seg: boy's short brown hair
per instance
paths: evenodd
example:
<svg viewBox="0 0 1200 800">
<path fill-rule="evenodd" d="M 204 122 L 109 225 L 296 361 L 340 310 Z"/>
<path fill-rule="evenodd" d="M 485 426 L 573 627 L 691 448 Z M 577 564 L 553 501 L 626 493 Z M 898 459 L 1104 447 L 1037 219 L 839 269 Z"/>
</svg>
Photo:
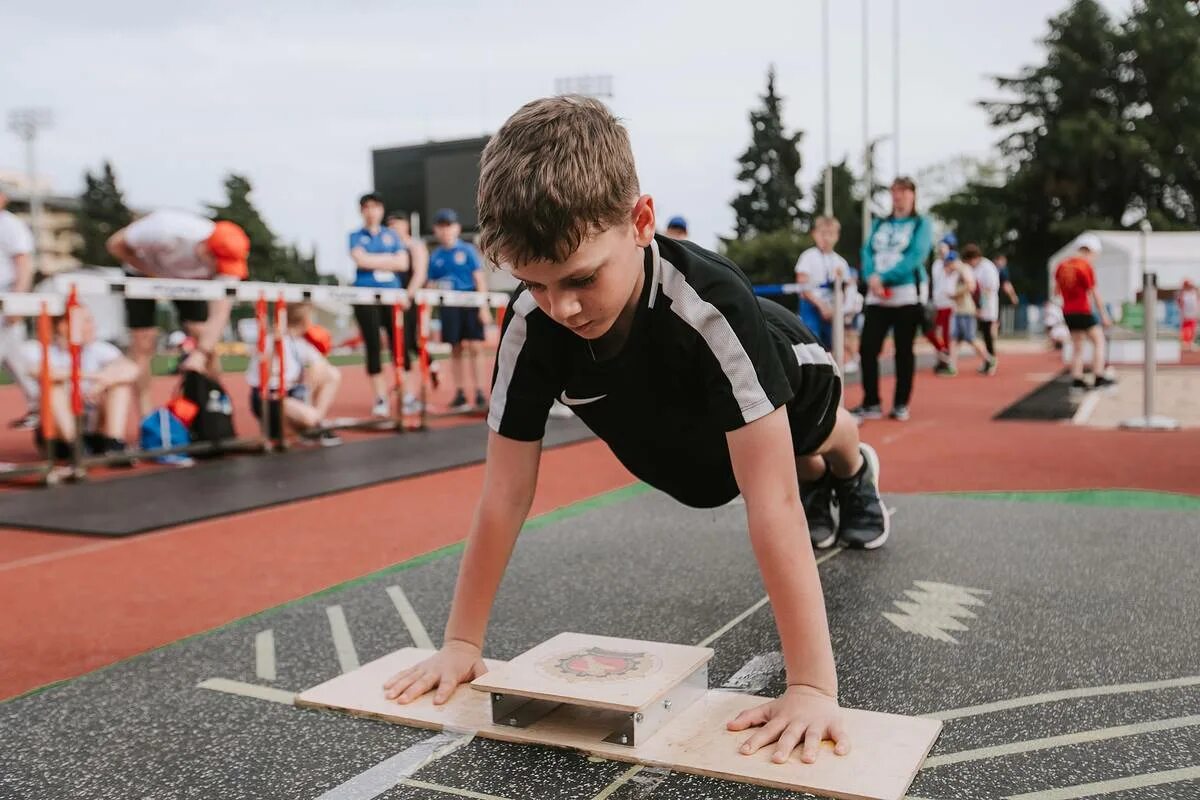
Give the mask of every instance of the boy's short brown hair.
<svg viewBox="0 0 1200 800">
<path fill-rule="evenodd" d="M 967 243 L 962 249 L 959 256 L 965 261 L 970 261 L 982 257 L 982 252 L 977 243 Z"/>
<path fill-rule="evenodd" d="M 513 114 L 490 141 L 482 154 L 478 195 L 479 243 L 484 255 L 496 264 L 518 265 L 532 261 L 564 262 L 588 236 L 627 221 L 640 191 L 628 133 L 611 111 L 597 100 L 572 94 L 533 100 Z"/>
<path fill-rule="evenodd" d="M 812 227 L 814 230 L 820 227 L 828 226 L 840 232 L 841 226 L 840 222 L 835 216 L 829 215 L 820 215 L 813 220 Z"/>
</svg>

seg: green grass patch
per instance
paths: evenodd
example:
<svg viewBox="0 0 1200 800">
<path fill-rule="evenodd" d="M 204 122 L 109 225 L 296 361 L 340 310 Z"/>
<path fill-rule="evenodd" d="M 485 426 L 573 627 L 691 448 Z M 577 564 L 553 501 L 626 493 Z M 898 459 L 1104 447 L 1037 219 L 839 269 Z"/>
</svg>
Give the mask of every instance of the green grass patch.
<svg viewBox="0 0 1200 800">
<path fill-rule="evenodd" d="M 1178 493 L 1130 489 L 1096 489 L 1094 490 L 998 492 L 963 492 L 945 493 L 949 498 L 976 499 L 1098 507 L 1148 509 L 1182 511 L 1200 511 L 1200 497 Z"/>
</svg>

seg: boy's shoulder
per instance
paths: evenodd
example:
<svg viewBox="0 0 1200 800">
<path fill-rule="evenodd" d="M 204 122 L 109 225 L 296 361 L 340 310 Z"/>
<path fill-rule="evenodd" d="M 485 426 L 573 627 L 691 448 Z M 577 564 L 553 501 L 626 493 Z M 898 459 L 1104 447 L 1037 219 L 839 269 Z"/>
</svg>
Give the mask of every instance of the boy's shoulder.
<svg viewBox="0 0 1200 800">
<path fill-rule="evenodd" d="M 655 237 L 662 263 L 659 278 L 666 288 L 672 283 L 685 283 L 704 298 L 706 293 L 717 293 L 724 299 L 753 299 L 752 282 L 733 261 L 722 255 L 685 240 L 675 240 L 660 236 Z"/>
</svg>

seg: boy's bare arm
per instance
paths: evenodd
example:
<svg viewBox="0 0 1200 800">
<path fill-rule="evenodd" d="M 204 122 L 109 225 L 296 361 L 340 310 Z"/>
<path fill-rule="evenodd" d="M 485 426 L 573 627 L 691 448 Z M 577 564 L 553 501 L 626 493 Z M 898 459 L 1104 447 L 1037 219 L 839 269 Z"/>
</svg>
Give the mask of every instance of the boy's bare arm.
<svg viewBox="0 0 1200 800">
<path fill-rule="evenodd" d="M 458 684 L 471 680 L 484 671 L 481 657 L 483 640 L 492 605 L 517 537 L 532 503 L 540 460 L 541 442 L 514 441 L 490 431 L 484 484 L 460 567 L 452 607 L 441 650 L 423 662 L 392 677 L 384 686 L 386 697 L 406 704 L 436 687 L 434 702 L 440 704 L 449 699 Z"/>
<path fill-rule="evenodd" d="M 802 761 L 813 762 L 822 738 L 834 739 L 839 754 L 849 751 L 837 702 L 837 679 L 820 581 L 812 551 L 800 497 L 786 409 L 782 408 L 727 435 L 734 474 L 745 499 L 750 538 L 776 619 L 786 665 L 788 689 L 781 697 L 745 712 L 729 723 L 730 730 L 758 729 L 743 743 L 742 752 L 747 754 L 777 742 L 772 760 L 784 762 L 803 739 Z"/>
</svg>

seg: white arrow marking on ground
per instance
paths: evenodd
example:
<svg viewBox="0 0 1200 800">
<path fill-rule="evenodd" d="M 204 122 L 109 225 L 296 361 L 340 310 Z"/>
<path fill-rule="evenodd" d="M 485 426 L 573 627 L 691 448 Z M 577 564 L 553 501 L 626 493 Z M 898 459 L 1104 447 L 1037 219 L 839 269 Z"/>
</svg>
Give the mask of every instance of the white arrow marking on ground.
<svg viewBox="0 0 1200 800">
<path fill-rule="evenodd" d="M 256 658 L 256 674 L 259 679 L 275 682 L 277 675 L 276 671 L 275 642 L 272 628 L 257 633 L 255 642 Z"/>
<path fill-rule="evenodd" d="M 1133 776 L 1123 778 L 1043 791 L 1039 791 L 1010 796 L 1005 800 L 1071 800 L 1116 792 L 1189 780 L 1200 779 L 1200 766 L 1196 766 Z"/>
<path fill-rule="evenodd" d="M 351 672 L 360 666 L 359 660 L 342 607 L 338 604 L 326 608 L 334 644 L 341 669 L 343 673 Z"/>
<path fill-rule="evenodd" d="M 196 687 L 215 691 L 279 703 L 292 706 L 296 693 L 270 687 L 262 686 L 221 678 L 210 678 L 199 683 Z"/>
<path fill-rule="evenodd" d="M 399 586 L 392 585 L 386 589 L 414 643 L 417 647 L 425 649 L 436 649 L 430 637 L 407 597 Z"/>
<path fill-rule="evenodd" d="M 975 589 L 942 583 L 925 581 L 913 581 L 918 591 L 906 590 L 904 594 L 913 602 L 894 601 L 894 605 L 904 613 L 883 612 L 882 616 L 902 630 L 949 643 L 959 643 L 948 631 L 964 631 L 969 629 L 959 620 L 977 618 L 966 606 L 982 606 L 984 602 L 975 595 L 980 594 L 991 594 L 987 590 Z"/>
</svg>

